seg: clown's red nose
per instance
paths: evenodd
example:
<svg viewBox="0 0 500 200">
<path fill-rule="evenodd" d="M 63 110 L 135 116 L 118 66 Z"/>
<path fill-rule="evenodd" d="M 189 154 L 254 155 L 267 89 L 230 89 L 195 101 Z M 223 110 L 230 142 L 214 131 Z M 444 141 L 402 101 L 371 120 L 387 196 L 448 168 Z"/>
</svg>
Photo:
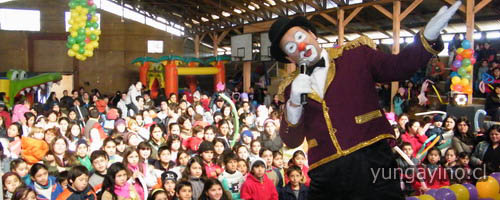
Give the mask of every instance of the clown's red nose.
<svg viewBox="0 0 500 200">
<path fill-rule="evenodd" d="M 298 49 L 300 51 L 301 51 L 305 50 L 306 44 L 307 43 L 302 42 L 300 44 L 299 42 Z"/>
</svg>

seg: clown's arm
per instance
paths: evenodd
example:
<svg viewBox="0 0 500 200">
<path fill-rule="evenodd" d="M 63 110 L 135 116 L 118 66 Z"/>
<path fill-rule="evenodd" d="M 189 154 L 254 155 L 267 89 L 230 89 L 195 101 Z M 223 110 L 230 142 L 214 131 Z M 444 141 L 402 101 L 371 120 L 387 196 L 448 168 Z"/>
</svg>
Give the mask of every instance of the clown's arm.
<svg viewBox="0 0 500 200">
<path fill-rule="evenodd" d="M 293 81 L 292 84 L 285 89 L 284 93 L 286 101 L 286 106 L 284 116 L 284 120 L 281 121 L 280 135 L 285 144 L 290 148 L 294 148 L 300 145 L 304 140 L 305 133 L 303 132 L 305 129 L 300 127 L 304 126 L 304 123 L 301 123 L 303 117 L 302 116 L 303 108 L 301 104 L 300 97 L 301 94 L 307 94 L 312 92 L 311 85 L 311 77 L 303 74 L 299 74 Z M 291 126 L 294 129 L 290 129 Z"/>
<path fill-rule="evenodd" d="M 458 1 L 450 7 L 443 6 L 433 18 L 429 21 L 424 30 L 418 33 L 414 38 L 414 42 L 406 47 L 397 55 L 389 55 L 382 52 L 371 49 L 365 46 L 363 48 L 364 57 L 367 59 L 368 65 L 376 82 L 385 82 L 403 80 L 409 79 L 417 70 L 426 65 L 429 59 L 434 55 L 439 53 L 443 48 L 443 43 L 440 37 L 440 32 L 446 27 L 448 22 L 462 3 Z"/>
</svg>

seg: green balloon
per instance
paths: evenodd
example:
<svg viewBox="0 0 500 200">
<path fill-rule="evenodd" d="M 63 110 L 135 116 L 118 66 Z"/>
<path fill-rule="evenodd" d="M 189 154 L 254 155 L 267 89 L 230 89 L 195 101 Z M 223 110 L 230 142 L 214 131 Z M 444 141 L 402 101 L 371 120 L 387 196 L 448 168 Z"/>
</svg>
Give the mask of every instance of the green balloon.
<svg viewBox="0 0 500 200">
<path fill-rule="evenodd" d="M 76 42 L 79 43 L 85 40 L 85 35 L 78 35 L 76 38 Z"/>
<path fill-rule="evenodd" d="M 75 8 L 78 4 L 73 1 L 70 1 L 68 4 L 71 9 Z"/>
<path fill-rule="evenodd" d="M 75 42 L 75 38 L 74 38 L 70 36 L 69 36 L 67 40 L 68 43 L 70 44 L 74 44 Z"/>
<path fill-rule="evenodd" d="M 93 22 L 93 24 L 92 22 L 93 28 L 97 29 L 99 26 L 97 22 Z"/>
<path fill-rule="evenodd" d="M 86 32 L 84 28 L 79 28 L 77 32 L 79 36 L 80 35 L 85 35 Z"/>
<path fill-rule="evenodd" d="M 467 66 L 471 64 L 471 63 L 470 59 L 464 58 L 462 61 L 462 66 L 466 67 Z"/>
<path fill-rule="evenodd" d="M 90 11 L 89 13 L 93 16 L 97 15 L 96 14 L 96 11 L 95 10 L 91 10 L 92 8 L 91 6 Z"/>
<path fill-rule="evenodd" d="M 471 75 L 467 73 L 468 74 L 466 74 L 461 78 L 467 78 L 465 79 L 471 80 Z"/>
<path fill-rule="evenodd" d="M 85 1 L 81 1 L 80 4 L 80 6 L 84 7 L 88 6 L 87 2 Z"/>
<path fill-rule="evenodd" d="M 92 23 L 93 22 L 87 21 L 86 24 L 86 28 L 91 28 L 93 26 Z"/>
<path fill-rule="evenodd" d="M 85 53 L 85 51 L 84 47 L 80 47 L 80 50 L 79 48 L 78 53 L 83 54 Z"/>
<path fill-rule="evenodd" d="M 87 44 L 85 43 L 87 42 L 83 41 L 78 43 L 80 47 L 83 47 Z"/>
<path fill-rule="evenodd" d="M 89 6 L 89 10 L 92 12 L 93 10 L 95 12 L 97 8 L 95 4 L 91 6 Z M 93 15 L 96 13 L 92 14 Z"/>
<path fill-rule="evenodd" d="M 68 42 L 67 41 L 66 46 L 67 48 L 71 49 L 73 44 L 71 44 Z"/>
<path fill-rule="evenodd" d="M 458 70 L 458 74 L 463 77 L 467 74 L 467 72 L 465 68 L 466 67 L 460 67 Z"/>
<path fill-rule="evenodd" d="M 97 36 L 95 34 L 91 34 L 90 36 L 90 40 L 92 40 L 93 41 L 97 39 Z"/>
</svg>

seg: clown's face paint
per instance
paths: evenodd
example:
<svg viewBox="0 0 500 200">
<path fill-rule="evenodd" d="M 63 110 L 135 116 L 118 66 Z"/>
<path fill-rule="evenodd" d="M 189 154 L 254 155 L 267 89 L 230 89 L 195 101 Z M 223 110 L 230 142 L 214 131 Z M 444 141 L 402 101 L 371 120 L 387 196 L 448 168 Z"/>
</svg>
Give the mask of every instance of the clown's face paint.
<svg viewBox="0 0 500 200">
<path fill-rule="evenodd" d="M 317 38 L 311 31 L 307 31 L 300 27 L 292 27 L 285 33 L 280 42 L 280 46 L 287 56 L 287 59 L 292 62 L 297 63 L 302 60 L 304 60 L 311 64 L 316 63 L 320 58 L 321 48 L 316 40 Z"/>
</svg>

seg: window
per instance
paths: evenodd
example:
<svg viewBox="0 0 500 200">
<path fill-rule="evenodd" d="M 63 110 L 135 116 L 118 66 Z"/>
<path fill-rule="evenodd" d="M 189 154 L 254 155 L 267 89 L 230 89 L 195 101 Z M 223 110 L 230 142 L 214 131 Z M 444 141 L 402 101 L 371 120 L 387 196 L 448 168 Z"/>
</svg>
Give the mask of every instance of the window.
<svg viewBox="0 0 500 200">
<path fill-rule="evenodd" d="M 153 19 L 149 17 L 146 17 L 146 24 L 154 28 L 164 31 L 167 29 L 167 25 L 166 25 L 163 23 L 158 22 L 158 21 Z"/>
<path fill-rule="evenodd" d="M 148 50 L 148 53 L 163 53 L 163 41 L 161 40 L 148 40 L 147 46 Z"/>
<path fill-rule="evenodd" d="M 27 31 L 40 31 L 40 10 L 31 10 L 9 9 L 0 9 L 0 30 Z"/>
<path fill-rule="evenodd" d="M 66 13 L 65 11 L 65 31 L 68 32 L 69 32 L 69 28 L 72 26 L 69 23 L 69 21 L 71 17 L 71 13 L 67 11 Z M 97 22 L 99 26 L 98 28 L 100 29 L 101 21 L 100 23 L 101 17 L 100 13 L 96 13 L 97 18 L 98 16 L 98 20 Z"/>
</svg>

